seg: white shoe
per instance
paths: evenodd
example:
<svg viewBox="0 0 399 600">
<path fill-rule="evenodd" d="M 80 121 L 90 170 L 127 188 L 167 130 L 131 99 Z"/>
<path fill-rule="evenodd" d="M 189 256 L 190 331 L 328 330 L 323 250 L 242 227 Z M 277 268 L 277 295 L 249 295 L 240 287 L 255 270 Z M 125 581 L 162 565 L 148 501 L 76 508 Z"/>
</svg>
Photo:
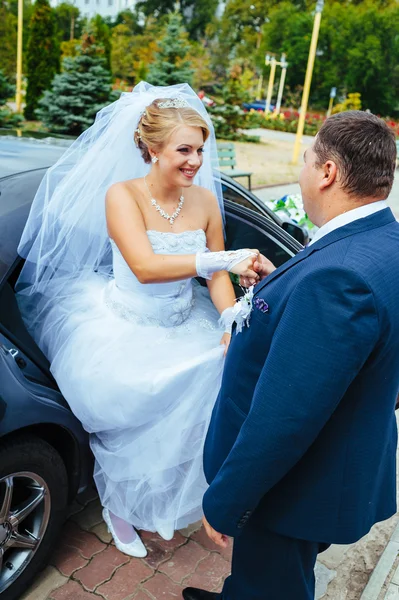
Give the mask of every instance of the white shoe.
<svg viewBox="0 0 399 600">
<path fill-rule="evenodd" d="M 165 525 L 157 528 L 157 533 L 166 541 L 171 541 L 174 536 L 175 531 L 172 525 Z"/>
<path fill-rule="evenodd" d="M 124 543 L 119 540 L 116 534 L 112 524 L 108 509 L 104 508 L 102 512 L 103 519 L 108 527 L 108 531 L 112 534 L 113 539 L 118 550 L 123 553 L 134 557 L 143 558 L 147 556 L 147 551 L 138 534 L 136 538 L 133 542 L 129 543 Z"/>
</svg>

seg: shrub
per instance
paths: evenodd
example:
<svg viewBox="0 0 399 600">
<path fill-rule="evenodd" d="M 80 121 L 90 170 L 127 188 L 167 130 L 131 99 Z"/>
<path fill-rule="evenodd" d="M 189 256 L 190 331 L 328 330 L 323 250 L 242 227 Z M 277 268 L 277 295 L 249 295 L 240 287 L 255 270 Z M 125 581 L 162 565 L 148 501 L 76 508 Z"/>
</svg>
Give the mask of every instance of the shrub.
<svg viewBox="0 0 399 600">
<path fill-rule="evenodd" d="M 40 102 L 40 108 L 37 112 L 44 123 L 51 131 L 75 135 L 79 134 L 93 123 L 96 113 L 110 102 L 116 99 L 117 95 L 112 90 L 110 72 L 104 67 L 104 59 L 98 53 L 98 49 L 89 36 L 84 39 L 76 57 L 66 57 L 63 61 L 63 68 L 62 73 L 55 76 L 50 90 L 46 91 Z"/>
</svg>

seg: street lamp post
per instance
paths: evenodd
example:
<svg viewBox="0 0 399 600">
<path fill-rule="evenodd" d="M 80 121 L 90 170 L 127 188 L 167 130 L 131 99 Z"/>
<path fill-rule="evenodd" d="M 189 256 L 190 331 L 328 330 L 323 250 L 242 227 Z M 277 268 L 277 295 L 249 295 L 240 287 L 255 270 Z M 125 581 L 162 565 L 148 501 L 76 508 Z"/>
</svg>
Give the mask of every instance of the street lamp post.
<svg viewBox="0 0 399 600">
<path fill-rule="evenodd" d="M 332 87 L 330 93 L 330 98 L 329 105 L 327 113 L 327 117 L 331 116 L 334 99 L 336 96 L 336 87 Z"/>
<path fill-rule="evenodd" d="M 317 0 L 315 17 L 309 54 L 306 74 L 303 92 L 302 96 L 302 100 L 298 125 L 293 154 L 292 164 L 297 164 L 300 150 L 304 127 L 309 97 L 311 83 L 314 65 L 321 20 L 321 16 L 324 5 L 324 0 Z"/>
<path fill-rule="evenodd" d="M 280 62 L 280 64 L 282 68 L 279 87 L 277 100 L 275 112 L 278 114 L 280 113 L 282 99 L 285 82 L 286 75 L 288 64 L 286 60 L 286 55 L 282 54 Z"/>
<path fill-rule="evenodd" d="M 258 81 L 257 92 L 256 100 L 261 100 L 262 98 L 263 77 L 263 73 L 261 73 Z"/>
<path fill-rule="evenodd" d="M 269 78 L 267 96 L 265 108 L 265 112 L 270 112 L 270 108 L 272 97 L 275 75 L 277 63 L 275 57 L 271 57 L 267 54 L 265 58 L 265 64 L 268 65 L 270 64 L 271 68 Z"/>
<path fill-rule="evenodd" d="M 265 113 L 270 112 L 270 108 L 272 99 L 273 88 L 276 70 L 276 66 L 281 66 L 282 70 L 279 87 L 276 109 L 277 115 L 280 111 L 283 91 L 285 82 L 286 72 L 288 65 L 286 61 L 286 56 L 283 52 L 280 62 L 277 61 L 275 57 L 268 54 L 266 54 L 265 59 L 265 64 L 271 66 L 268 87 L 266 103 L 265 108 Z"/>
<path fill-rule="evenodd" d="M 17 42 L 17 59 L 16 82 L 16 110 L 19 114 L 21 111 L 21 101 L 22 79 L 22 52 L 23 30 L 23 0 L 18 0 L 18 19 Z"/>
</svg>

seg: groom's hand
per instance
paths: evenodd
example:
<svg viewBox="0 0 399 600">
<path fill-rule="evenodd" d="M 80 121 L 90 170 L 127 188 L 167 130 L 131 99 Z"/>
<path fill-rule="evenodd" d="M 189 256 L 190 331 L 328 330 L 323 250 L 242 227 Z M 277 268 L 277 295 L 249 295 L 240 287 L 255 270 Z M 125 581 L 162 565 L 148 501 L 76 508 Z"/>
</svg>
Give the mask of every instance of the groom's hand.
<svg viewBox="0 0 399 600">
<path fill-rule="evenodd" d="M 258 254 L 258 258 L 254 261 L 253 268 L 257 274 L 257 278 L 243 277 L 245 276 L 240 277 L 240 284 L 244 287 L 249 287 L 252 285 L 254 285 L 266 277 L 276 269 L 275 265 L 268 259 L 262 254 Z"/>
<path fill-rule="evenodd" d="M 226 548 L 228 544 L 228 536 L 227 536 L 216 531 L 209 523 L 205 517 L 203 517 L 202 521 L 208 536 L 214 543 L 224 548 Z"/>
</svg>

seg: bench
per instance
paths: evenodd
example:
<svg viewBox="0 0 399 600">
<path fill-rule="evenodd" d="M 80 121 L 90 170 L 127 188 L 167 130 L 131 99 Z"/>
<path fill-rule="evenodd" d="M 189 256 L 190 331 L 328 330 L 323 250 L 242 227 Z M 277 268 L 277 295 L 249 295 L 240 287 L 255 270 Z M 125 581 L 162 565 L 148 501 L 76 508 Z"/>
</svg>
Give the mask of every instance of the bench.
<svg viewBox="0 0 399 600">
<path fill-rule="evenodd" d="M 248 187 L 251 191 L 251 178 L 252 172 L 243 171 L 235 168 L 236 164 L 236 160 L 234 143 L 226 143 L 217 143 L 217 147 L 219 163 L 220 168 L 230 167 L 224 171 L 227 175 L 233 178 L 242 177 L 248 177 Z"/>
</svg>

